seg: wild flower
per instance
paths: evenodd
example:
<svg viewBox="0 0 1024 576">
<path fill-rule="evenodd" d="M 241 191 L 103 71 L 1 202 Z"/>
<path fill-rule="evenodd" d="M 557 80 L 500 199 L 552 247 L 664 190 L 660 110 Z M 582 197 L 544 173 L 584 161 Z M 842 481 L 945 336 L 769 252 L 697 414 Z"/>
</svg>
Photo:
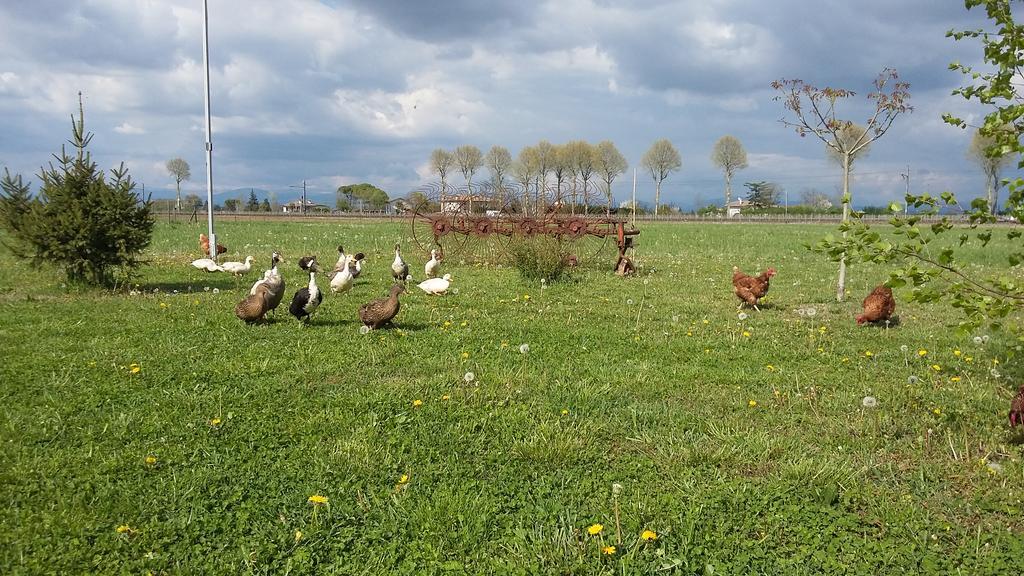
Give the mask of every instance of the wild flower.
<svg viewBox="0 0 1024 576">
<path fill-rule="evenodd" d="M 934 365 L 931 365 L 932 370 L 938 372 L 942 370 L 941 366 L 937 364 L 932 364 Z"/>
<path fill-rule="evenodd" d="M 692 331 L 687 331 L 686 336 L 691 337 L 692 337 Z"/>
<path fill-rule="evenodd" d="M 209 423 L 212 427 L 216 428 L 217 427 L 221 424 L 222 420 L 218 417 L 213 417 L 215 418 L 210 419 Z"/>
<path fill-rule="evenodd" d="M 218 287 L 217 289 L 216 287 L 212 289 L 212 293 L 215 294 L 219 294 L 220 291 Z"/>
<path fill-rule="evenodd" d="M 400 484 L 405 484 L 409 482 L 409 475 L 407 474 L 402 474 L 399 479 L 398 482 Z"/>
<path fill-rule="evenodd" d="M 928 352 L 926 349 L 919 349 L 917 353 L 919 357 L 923 357 L 927 356 Z"/>
<path fill-rule="evenodd" d="M 773 365 L 769 364 L 766 367 L 767 370 L 771 372 L 775 371 L 775 367 Z"/>
<path fill-rule="evenodd" d="M 705 319 L 703 319 L 702 322 L 704 325 L 708 325 L 709 324 L 709 320 Z"/>
<path fill-rule="evenodd" d="M 145 458 L 145 464 L 149 466 L 153 466 L 157 463 L 157 459 L 155 456 L 151 455 L 147 455 Z"/>
<path fill-rule="evenodd" d="M 469 353 L 464 351 L 464 352 L 461 353 L 461 357 L 464 361 L 465 360 L 469 358 Z"/>
<path fill-rule="evenodd" d="M 907 383 L 911 385 L 913 385 L 917 384 L 919 380 L 917 376 L 913 375 L 909 375 L 907 379 Z"/>
<path fill-rule="evenodd" d="M 464 381 L 467 383 L 471 383 L 475 380 L 475 376 L 473 372 L 466 372 L 464 375 Z"/>
<path fill-rule="evenodd" d="M 303 534 L 300 530 L 296 530 L 295 533 L 295 542 L 298 543 L 303 538 Z"/>
<path fill-rule="evenodd" d="M 613 497 L 618 497 L 621 493 L 623 490 L 623 485 L 617 482 L 612 484 L 612 491 Z"/>
<path fill-rule="evenodd" d="M 313 494 L 308 498 L 308 502 L 316 506 L 324 505 L 328 503 L 328 497 L 317 494 Z"/>
<path fill-rule="evenodd" d="M 979 336 L 974 336 L 972 340 L 975 345 L 980 345 L 983 343 L 983 339 Z"/>
<path fill-rule="evenodd" d="M 741 321 L 745 321 L 748 317 L 748 315 L 744 312 L 740 312 L 738 315 L 738 319 Z"/>
<path fill-rule="evenodd" d="M 752 408 L 756 407 L 758 404 L 756 400 L 751 399 L 751 400 L 748 401 L 748 406 Z"/>
<path fill-rule="evenodd" d="M 878 404 L 877 399 L 872 396 L 867 396 L 862 399 L 862 406 L 866 408 L 876 408 Z"/>
<path fill-rule="evenodd" d="M 957 383 L 961 381 L 961 377 L 959 376 L 954 376 L 950 378 L 950 382 L 955 383 Z"/>
<path fill-rule="evenodd" d="M 908 352 L 909 347 L 905 344 L 900 346 L 900 350 L 905 353 Z"/>
<path fill-rule="evenodd" d="M 941 408 L 937 407 L 932 410 L 932 411 L 936 416 L 941 415 L 941 412 L 942 414 Z"/>
<path fill-rule="evenodd" d="M 1000 378 L 1001 374 L 1000 373 L 997 369 L 991 367 L 990 371 L 990 375 L 995 378 Z"/>
<path fill-rule="evenodd" d="M 587 528 L 588 534 L 592 535 L 596 535 L 600 534 L 603 529 L 603 525 L 599 523 L 595 523 Z"/>
<path fill-rule="evenodd" d="M 807 316 L 811 317 L 815 316 L 817 311 L 814 307 L 811 307 L 806 310 Z"/>
<path fill-rule="evenodd" d="M 750 337 L 751 335 L 751 333 L 750 332 L 745 330 L 745 331 L 742 332 L 742 336 L 745 337 Z"/>
<path fill-rule="evenodd" d="M 633 299 L 629 298 L 631 299 L 627 299 L 626 304 L 632 306 L 634 302 Z"/>
<path fill-rule="evenodd" d="M 366 325 L 362 325 L 359 329 L 360 334 L 365 335 L 369 333 L 370 329 L 370 327 Z"/>
<path fill-rule="evenodd" d="M 567 415 L 569 414 L 569 410 L 567 409 L 562 409 L 561 411 L 561 415 Z"/>
<path fill-rule="evenodd" d="M 133 530 L 130 526 L 126 524 L 116 526 L 115 531 L 119 534 L 125 534 L 133 532 Z"/>
<path fill-rule="evenodd" d="M 444 394 L 446 395 L 442 395 L 441 398 L 442 401 L 446 401 L 450 399 L 450 395 Z"/>
<path fill-rule="evenodd" d="M 416 399 L 412 402 L 412 406 L 415 408 L 422 406 L 423 402 L 421 399 Z"/>
<path fill-rule="evenodd" d="M 982 342 L 984 344 L 988 342 L 989 341 L 989 337 L 987 334 L 981 336 Z"/>
<path fill-rule="evenodd" d="M 672 318 L 672 322 L 674 323 L 678 323 L 679 319 L 679 316 L 677 315 L 673 315 Z"/>
<path fill-rule="evenodd" d="M 872 351 L 865 351 L 864 354 L 864 356 L 869 358 L 874 356 L 872 355 L 874 355 Z"/>
<path fill-rule="evenodd" d="M 647 529 L 642 532 L 641 536 L 641 540 L 649 542 L 657 539 L 658 537 L 657 533 L 651 530 Z"/>
<path fill-rule="evenodd" d="M 161 302 L 160 301 L 159 306 L 161 309 L 165 309 L 167 308 L 167 304 L 163 302 Z"/>
<path fill-rule="evenodd" d="M 521 354 L 526 354 L 530 351 L 530 347 L 528 343 L 524 343 L 519 346 L 519 350 Z"/>
<path fill-rule="evenodd" d="M 140 365 L 136 363 L 133 363 L 129 365 L 130 371 L 131 374 L 136 374 L 140 373 L 141 369 Z"/>
<path fill-rule="evenodd" d="M 610 546 L 606 546 L 602 547 L 602 553 L 606 555 L 614 555 L 616 552 L 616 547 L 613 545 L 608 545 Z"/>
<path fill-rule="evenodd" d="M 959 357 L 962 355 L 962 351 L 959 349 L 954 349 L 953 351 L 953 355 L 957 357 Z"/>
</svg>

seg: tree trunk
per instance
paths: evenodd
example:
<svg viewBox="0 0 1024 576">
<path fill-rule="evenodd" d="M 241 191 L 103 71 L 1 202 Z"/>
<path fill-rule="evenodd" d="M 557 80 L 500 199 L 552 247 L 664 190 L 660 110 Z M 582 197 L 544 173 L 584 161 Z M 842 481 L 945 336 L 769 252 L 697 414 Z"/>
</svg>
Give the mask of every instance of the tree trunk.
<svg viewBox="0 0 1024 576">
<path fill-rule="evenodd" d="M 850 157 L 849 153 L 845 153 L 843 157 L 843 204 L 842 223 L 846 224 L 849 218 L 850 204 L 851 199 L 849 189 Z M 837 302 L 842 302 L 845 297 L 847 258 L 845 251 L 841 257 L 837 285 L 837 289 L 836 296 Z M 848 233 L 844 226 L 843 236 L 844 242 L 847 237 Z"/>
<path fill-rule="evenodd" d="M 726 172 L 725 204 L 725 213 L 727 218 L 729 214 L 729 205 L 731 201 L 731 174 L 728 172 Z"/>
<path fill-rule="evenodd" d="M 655 209 L 654 214 L 655 219 L 659 218 L 660 206 L 660 189 L 662 180 L 657 180 L 656 183 Z"/>
<path fill-rule="evenodd" d="M 175 210 L 180 212 L 181 207 L 180 188 L 180 180 L 176 180 L 176 199 Z"/>
</svg>

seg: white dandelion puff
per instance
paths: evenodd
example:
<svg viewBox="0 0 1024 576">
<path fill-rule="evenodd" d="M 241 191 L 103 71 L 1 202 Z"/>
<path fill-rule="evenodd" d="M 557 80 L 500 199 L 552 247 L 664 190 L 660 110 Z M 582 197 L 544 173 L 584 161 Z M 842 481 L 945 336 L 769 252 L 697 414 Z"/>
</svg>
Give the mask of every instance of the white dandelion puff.
<svg viewBox="0 0 1024 576">
<path fill-rule="evenodd" d="M 905 353 L 909 350 L 908 346 L 904 344 L 905 345 L 901 345 L 900 350 Z"/>
<path fill-rule="evenodd" d="M 976 336 L 972 338 L 974 345 L 981 345 L 983 341 L 982 337 L 980 336 Z"/>
<path fill-rule="evenodd" d="M 907 379 L 907 383 L 911 385 L 917 384 L 919 380 L 917 376 L 913 375 L 909 375 Z"/>
<path fill-rule="evenodd" d="M 219 288 L 213 288 L 212 293 L 215 294 L 219 294 L 220 291 Z"/>
<path fill-rule="evenodd" d="M 674 323 L 678 323 L 679 319 L 679 316 L 677 315 L 673 315 L 672 318 L 672 322 Z"/>
<path fill-rule="evenodd" d="M 472 372 L 466 372 L 464 375 L 464 381 L 468 383 L 472 383 L 475 379 L 475 374 Z"/>
<path fill-rule="evenodd" d="M 1000 378 L 1000 374 L 998 370 L 994 368 L 993 367 L 990 371 L 991 376 L 995 378 Z"/>
<path fill-rule="evenodd" d="M 530 351 L 530 347 L 528 343 L 524 343 L 519 346 L 519 350 L 521 354 L 526 354 Z"/>
<path fill-rule="evenodd" d="M 744 312 L 740 312 L 738 315 L 738 319 L 741 321 L 743 321 L 747 319 L 748 317 L 748 315 Z"/>
<path fill-rule="evenodd" d="M 877 399 L 872 396 L 867 396 L 862 399 L 862 406 L 866 408 L 873 408 L 877 407 L 878 403 Z"/>
<path fill-rule="evenodd" d="M 366 335 L 365 334 L 369 333 L 370 329 L 368 325 L 364 325 L 359 328 L 359 329 L 360 334 Z"/>
<path fill-rule="evenodd" d="M 817 312 L 815 308 L 811 307 L 806 310 L 807 316 L 811 317 L 815 316 Z"/>
<path fill-rule="evenodd" d="M 633 305 L 634 301 L 631 299 L 627 299 L 627 305 Z"/>
<path fill-rule="evenodd" d="M 986 343 L 989 341 L 989 337 L 987 334 L 981 336 L 982 342 L 982 343 Z"/>
</svg>

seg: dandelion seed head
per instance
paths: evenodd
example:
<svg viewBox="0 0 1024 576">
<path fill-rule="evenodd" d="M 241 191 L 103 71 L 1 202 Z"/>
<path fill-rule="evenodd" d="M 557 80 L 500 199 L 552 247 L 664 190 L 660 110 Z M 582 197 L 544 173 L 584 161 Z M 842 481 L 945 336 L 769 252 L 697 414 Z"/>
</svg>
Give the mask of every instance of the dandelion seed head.
<svg viewBox="0 0 1024 576">
<path fill-rule="evenodd" d="M 905 353 L 909 350 L 908 346 L 904 344 L 905 345 L 901 345 L 900 350 Z"/>
<path fill-rule="evenodd" d="M 997 369 L 993 368 L 991 369 L 990 370 L 990 375 L 995 378 L 1000 378 L 1000 373 Z"/>
<path fill-rule="evenodd" d="M 907 383 L 911 385 L 916 385 L 919 381 L 918 377 L 914 375 L 910 375 L 907 379 Z"/>
<path fill-rule="evenodd" d="M 212 289 L 212 293 L 215 294 L 219 294 L 220 291 L 218 287 L 217 289 L 216 287 Z"/>
<path fill-rule="evenodd" d="M 364 325 L 359 328 L 359 330 L 360 334 L 364 335 L 369 333 L 370 329 L 368 325 Z"/>
<path fill-rule="evenodd" d="M 468 383 L 470 383 L 474 381 L 475 380 L 475 376 L 473 372 L 466 372 L 464 375 L 464 381 Z"/>
<path fill-rule="evenodd" d="M 867 396 L 862 399 L 862 406 L 866 408 L 877 408 L 878 402 L 876 398 L 872 396 Z"/>
<path fill-rule="evenodd" d="M 806 310 L 807 316 L 812 317 L 816 315 L 817 311 L 815 308 L 811 307 Z"/>
<path fill-rule="evenodd" d="M 974 345 L 981 345 L 983 342 L 981 336 L 976 336 L 972 338 Z"/>
<path fill-rule="evenodd" d="M 613 483 L 612 486 L 612 492 L 613 496 L 618 496 L 622 493 L 623 489 L 623 485 L 619 483 Z"/>
<path fill-rule="evenodd" d="M 519 346 L 519 350 L 521 354 L 526 354 L 530 351 L 530 347 L 528 343 L 524 343 Z"/>
<path fill-rule="evenodd" d="M 633 305 L 634 302 L 633 299 L 629 298 L 631 299 L 627 299 L 627 305 Z"/>
</svg>

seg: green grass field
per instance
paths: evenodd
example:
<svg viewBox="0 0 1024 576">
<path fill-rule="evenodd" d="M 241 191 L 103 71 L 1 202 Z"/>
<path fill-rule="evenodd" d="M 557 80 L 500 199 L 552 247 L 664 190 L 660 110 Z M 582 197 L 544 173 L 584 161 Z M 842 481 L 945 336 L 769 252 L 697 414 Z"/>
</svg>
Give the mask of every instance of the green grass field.
<svg viewBox="0 0 1024 576">
<path fill-rule="evenodd" d="M 5 574 L 286 574 L 1017 574 L 1024 560 L 1024 470 L 1020 435 L 1007 430 L 1006 411 L 1021 369 L 1007 362 L 999 336 L 957 334 L 953 309 L 899 303 L 897 328 L 856 327 L 860 299 L 888 273 L 869 264 L 852 267 L 848 303 L 833 302 L 835 265 L 801 247 L 834 228 L 790 225 L 643 225 L 637 255 L 642 274 L 625 280 L 589 267 L 549 286 L 523 281 L 513 268 L 445 263 L 459 291 L 444 297 L 406 294 L 395 328 L 360 334 L 356 309 L 390 287 L 391 245 L 409 234 L 404 223 L 236 223 L 217 229 L 232 259 L 259 258 L 245 282 L 193 270 L 199 226 L 159 223 L 134 295 L 68 288 L 53 270 L 33 270 L 0 247 L 0 402 L 0 497 L 0 570 Z M 316 254 L 329 269 L 338 244 L 367 253 L 367 269 L 347 296 L 327 296 L 310 326 L 300 326 L 285 310 L 293 292 L 307 281 L 296 265 L 299 255 Z M 270 324 L 247 327 L 233 316 L 233 307 L 265 267 L 272 248 L 285 253 L 286 301 Z M 729 280 L 734 263 L 749 272 L 777 267 L 766 307 L 740 320 Z M 966 255 L 981 270 L 998 268 L 1007 246 Z M 404 250 L 416 276 L 422 275 L 423 256 Z"/>
</svg>

